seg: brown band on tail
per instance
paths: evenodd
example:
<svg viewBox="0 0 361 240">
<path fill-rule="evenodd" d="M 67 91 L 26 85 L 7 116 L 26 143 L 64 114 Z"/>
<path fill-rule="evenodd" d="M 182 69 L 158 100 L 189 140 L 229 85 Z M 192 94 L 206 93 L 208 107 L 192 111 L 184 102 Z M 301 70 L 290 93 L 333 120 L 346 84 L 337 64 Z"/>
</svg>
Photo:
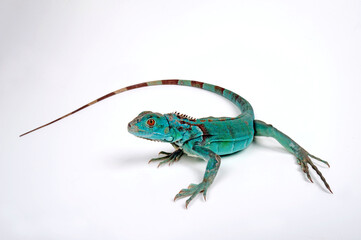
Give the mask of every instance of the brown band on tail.
<svg viewBox="0 0 361 240">
<path fill-rule="evenodd" d="M 162 80 L 161 83 L 162 81 L 162 85 L 178 85 L 179 81 L 178 79 L 170 79 L 166 80 Z"/>
<path fill-rule="evenodd" d="M 232 99 L 231 97 L 223 95 L 225 89 L 221 87 L 196 81 L 187 80 L 171 79 L 165 80 L 159 80 L 147 82 L 140 83 L 123 88 L 117 90 L 109 93 L 81 107 L 59 118 L 41 126 L 20 135 L 21 137 L 35 131 L 52 124 L 75 113 L 88 107 L 96 103 L 115 95 L 126 91 L 135 89 L 143 87 L 161 85 L 181 85 L 199 88 L 202 89 L 213 92 L 226 98 L 237 105 L 237 103 L 240 107 L 241 111 L 245 110 L 250 112 L 253 116 L 253 110 L 250 104 L 244 99 L 238 95 L 228 90 L 227 91 L 235 96 L 236 99 Z"/>
</svg>

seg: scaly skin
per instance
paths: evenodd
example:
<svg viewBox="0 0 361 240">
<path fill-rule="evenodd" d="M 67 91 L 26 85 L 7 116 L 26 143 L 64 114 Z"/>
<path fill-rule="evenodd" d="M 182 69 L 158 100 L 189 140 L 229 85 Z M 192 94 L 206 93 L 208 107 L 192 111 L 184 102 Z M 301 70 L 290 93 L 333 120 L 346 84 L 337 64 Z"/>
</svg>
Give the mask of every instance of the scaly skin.
<svg viewBox="0 0 361 240">
<path fill-rule="evenodd" d="M 146 111 L 141 113 L 128 124 L 128 131 L 135 136 L 146 139 L 171 143 L 176 149 L 173 153 L 159 152 L 165 157 L 153 158 L 148 162 L 161 161 L 158 166 L 168 163 L 171 164 L 179 160 L 184 153 L 191 156 L 202 158 L 208 162 L 206 168 L 202 181 L 198 184 L 190 184 L 188 188 L 183 189 L 176 195 L 174 199 L 185 197 L 189 197 L 186 202 L 186 207 L 201 192 L 206 199 L 206 194 L 209 187 L 215 179 L 221 163 L 221 156 L 234 153 L 242 150 L 249 146 L 255 136 L 265 136 L 274 138 L 291 153 L 296 157 L 303 170 L 311 182 L 308 165 L 312 167 L 320 177 L 328 190 L 332 193 L 331 189 L 325 179 L 309 157 L 311 157 L 324 163 L 329 166 L 327 162 L 316 157 L 310 154 L 290 138 L 272 126 L 255 119 L 253 109 L 249 102 L 235 93 L 221 87 L 197 81 L 171 79 L 169 80 L 161 80 L 142 83 L 125 87 L 105 95 L 53 121 L 20 135 L 23 136 L 44 127 L 54 123 L 79 111 L 105 99 L 123 92 L 143 87 L 162 85 L 177 85 L 195 87 L 215 93 L 224 97 L 232 102 L 240 109 L 242 113 L 235 117 L 222 117 L 218 118 L 210 117 L 195 119 L 182 114 L 176 113 L 163 114 Z"/>
</svg>

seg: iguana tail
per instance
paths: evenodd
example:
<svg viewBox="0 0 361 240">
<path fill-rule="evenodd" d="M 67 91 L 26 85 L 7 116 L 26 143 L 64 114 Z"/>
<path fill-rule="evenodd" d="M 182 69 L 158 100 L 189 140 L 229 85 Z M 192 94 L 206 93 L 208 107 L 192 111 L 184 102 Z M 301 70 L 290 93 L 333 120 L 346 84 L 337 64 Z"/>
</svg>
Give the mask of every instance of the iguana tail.
<svg viewBox="0 0 361 240">
<path fill-rule="evenodd" d="M 249 102 L 237 94 L 221 87 L 206 83 L 196 81 L 188 80 L 171 79 L 167 80 L 160 80 L 140 83 L 116 90 L 101 97 L 77 109 L 61 117 L 41 126 L 20 135 L 21 137 L 35 131 L 52 124 L 77 112 L 105 99 L 117 94 L 127 91 L 143 87 L 153 86 L 160 85 L 180 85 L 194 87 L 199 88 L 215 93 L 224 97 L 232 102 L 244 113 L 249 113 L 254 119 L 254 114 L 253 109 Z"/>
</svg>

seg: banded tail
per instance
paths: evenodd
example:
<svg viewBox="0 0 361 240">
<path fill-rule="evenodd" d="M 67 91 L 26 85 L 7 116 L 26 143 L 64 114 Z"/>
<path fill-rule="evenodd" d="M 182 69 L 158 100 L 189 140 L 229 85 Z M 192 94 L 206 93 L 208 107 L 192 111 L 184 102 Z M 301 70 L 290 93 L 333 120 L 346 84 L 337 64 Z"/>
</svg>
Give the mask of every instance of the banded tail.
<svg viewBox="0 0 361 240">
<path fill-rule="evenodd" d="M 153 86 L 160 85 L 178 85 L 185 86 L 194 87 L 206 90 L 215 93 L 224 97 L 232 102 L 240 109 L 242 113 L 249 113 L 254 119 L 254 114 L 253 109 L 249 102 L 237 94 L 221 87 L 206 83 L 195 81 L 189 80 L 171 79 L 166 80 L 160 80 L 140 83 L 122 88 L 107 94 L 79 108 L 63 116 L 48 123 L 31 130 L 20 135 L 21 137 L 35 131 L 52 124 L 71 115 L 92 105 L 103 100 L 120 93 L 131 90 L 143 87 Z"/>
</svg>

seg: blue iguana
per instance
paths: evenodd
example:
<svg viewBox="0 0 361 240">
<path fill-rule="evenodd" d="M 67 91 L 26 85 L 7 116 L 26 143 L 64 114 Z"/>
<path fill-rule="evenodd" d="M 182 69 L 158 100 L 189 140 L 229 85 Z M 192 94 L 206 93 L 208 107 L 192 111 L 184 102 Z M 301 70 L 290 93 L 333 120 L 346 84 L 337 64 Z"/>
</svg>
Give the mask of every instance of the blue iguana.
<svg viewBox="0 0 361 240">
<path fill-rule="evenodd" d="M 193 87 L 198 88 L 212 92 L 222 96 L 234 103 L 241 110 L 241 114 L 235 117 L 209 117 L 197 119 L 176 112 L 172 113 L 164 114 L 148 111 L 141 112 L 137 117 L 128 124 L 128 131 L 135 136 L 146 139 L 170 143 L 174 146 L 175 151 L 171 153 L 163 152 L 159 153 L 166 156 L 151 159 L 149 162 L 160 161 L 159 166 L 166 163 L 170 164 L 179 160 L 184 153 L 190 156 L 198 157 L 208 161 L 203 179 L 199 184 L 190 184 L 188 188 L 183 189 L 175 196 L 174 200 L 184 197 L 189 197 L 186 201 L 186 206 L 201 192 L 206 199 L 207 190 L 214 180 L 221 164 L 221 156 L 231 154 L 242 150 L 248 147 L 256 137 L 262 136 L 271 137 L 275 139 L 288 151 L 296 157 L 298 163 L 310 181 L 313 182 L 309 172 L 309 165 L 314 169 L 321 179 L 328 190 L 332 193 L 332 191 L 322 174 L 311 160 L 313 158 L 329 166 L 328 162 L 325 161 L 312 155 L 286 135 L 271 125 L 259 120 L 255 120 L 254 112 L 252 107 L 249 102 L 237 94 L 221 87 L 206 83 L 188 80 L 168 79 L 141 83 L 125 87 L 105 95 L 59 118 L 53 121 L 20 135 L 23 136 L 44 127 L 54 123 L 79 111 L 105 99 L 123 92 L 143 87 L 162 85 L 176 85 Z"/>
</svg>

